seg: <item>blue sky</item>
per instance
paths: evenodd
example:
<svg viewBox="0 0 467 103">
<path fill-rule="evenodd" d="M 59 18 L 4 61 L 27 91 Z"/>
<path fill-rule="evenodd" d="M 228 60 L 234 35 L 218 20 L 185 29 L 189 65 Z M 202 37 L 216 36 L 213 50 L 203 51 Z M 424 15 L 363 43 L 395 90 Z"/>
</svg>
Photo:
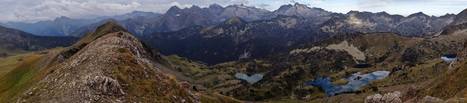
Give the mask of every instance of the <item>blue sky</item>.
<svg viewBox="0 0 467 103">
<path fill-rule="evenodd" d="M 187 7 L 194 5 L 205 7 L 215 3 L 225 6 L 233 4 L 242 4 L 270 10 L 274 10 L 285 4 L 291 4 L 298 3 L 305 4 L 311 7 L 318 7 L 333 12 L 346 13 L 351 10 L 378 12 L 385 11 L 391 14 L 407 15 L 418 12 L 423 12 L 426 14 L 439 16 L 448 13 L 456 14 L 458 13 L 467 7 L 467 0 L 0 0 L 0 7 L 3 7 L 0 11 L 0 22 L 15 21 L 34 22 L 44 20 L 52 20 L 57 17 L 64 16 L 75 18 L 92 18 L 100 16 L 106 16 L 117 15 L 131 12 L 136 10 L 139 11 L 145 11 L 163 13 L 172 6 Z"/>
</svg>

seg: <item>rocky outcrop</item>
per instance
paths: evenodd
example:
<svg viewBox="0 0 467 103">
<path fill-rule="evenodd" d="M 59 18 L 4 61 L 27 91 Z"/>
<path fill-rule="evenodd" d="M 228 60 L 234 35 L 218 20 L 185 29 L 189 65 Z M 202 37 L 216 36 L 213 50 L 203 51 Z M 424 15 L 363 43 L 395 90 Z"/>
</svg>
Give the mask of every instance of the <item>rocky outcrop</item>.
<svg viewBox="0 0 467 103">
<path fill-rule="evenodd" d="M 443 28 L 445 29 L 441 32 L 441 35 L 455 34 L 453 33 L 460 31 L 464 31 L 464 33 L 467 28 L 467 9 L 464 10 L 460 13 L 456 15 L 454 21 L 449 25 Z"/>
<path fill-rule="evenodd" d="M 100 92 L 100 94 L 111 95 L 124 95 L 125 93 L 124 91 L 123 93 L 122 87 L 118 81 L 109 77 L 97 76 L 93 77 L 88 77 L 88 79 L 86 85 L 97 92 Z"/>
<path fill-rule="evenodd" d="M 365 100 L 365 103 L 402 103 L 401 97 L 402 97 L 401 93 L 397 91 L 390 93 L 383 94 L 385 95 L 378 94 L 367 96 Z"/>
<path fill-rule="evenodd" d="M 442 99 L 434 97 L 429 96 L 425 96 L 421 101 L 421 103 L 441 103 L 444 101 Z"/>
</svg>

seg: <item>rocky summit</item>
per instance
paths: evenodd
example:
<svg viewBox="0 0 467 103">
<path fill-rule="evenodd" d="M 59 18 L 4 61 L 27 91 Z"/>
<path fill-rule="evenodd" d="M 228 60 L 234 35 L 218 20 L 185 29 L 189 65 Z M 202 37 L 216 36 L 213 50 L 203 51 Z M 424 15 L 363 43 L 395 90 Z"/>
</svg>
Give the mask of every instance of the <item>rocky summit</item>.
<svg viewBox="0 0 467 103">
<path fill-rule="evenodd" d="M 34 102 L 74 102 L 78 101 L 85 102 L 175 102 L 186 102 L 191 103 L 200 101 L 199 97 L 193 92 L 179 84 L 174 78 L 162 72 L 155 66 L 155 62 L 161 62 L 156 60 L 154 55 L 137 39 L 129 33 L 115 28 L 120 28 L 114 23 L 110 22 L 100 27 L 102 29 L 107 29 L 111 31 L 99 31 L 106 34 L 92 33 L 81 39 L 80 43 L 88 40 L 92 40 L 81 45 L 83 48 L 73 49 L 66 49 L 54 56 L 41 58 L 45 61 L 44 66 L 38 67 L 35 73 L 29 75 L 37 81 L 29 81 L 28 85 L 22 86 L 21 91 L 11 98 L 5 98 L 1 101 Z M 95 40 L 90 39 L 94 36 Z M 14 85 L 21 85 L 19 83 Z"/>
</svg>

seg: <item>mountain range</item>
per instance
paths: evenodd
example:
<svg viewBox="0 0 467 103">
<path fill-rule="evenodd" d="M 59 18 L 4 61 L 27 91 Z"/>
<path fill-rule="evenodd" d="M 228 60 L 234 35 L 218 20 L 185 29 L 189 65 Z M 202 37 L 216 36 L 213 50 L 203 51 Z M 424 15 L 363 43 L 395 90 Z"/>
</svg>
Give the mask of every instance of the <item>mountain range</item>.
<svg viewBox="0 0 467 103">
<path fill-rule="evenodd" d="M 224 7 L 216 4 L 213 4 L 205 8 L 194 6 L 187 8 L 180 8 L 176 6 L 171 7 L 163 14 L 136 11 L 126 14 L 114 16 L 100 17 L 93 19 L 73 19 L 66 17 L 60 17 L 50 21 L 42 21 L 34 23 L 12 22 L 4 23 L 1 25 L 8 27 L 17 29 L 38 35 L 59 36 L 79 36 L 88 31 L 83 31 L 82 28 L 91 27 L 96 27 L 91 25 L 101 24 L 108 19 L 114 19 L 118 21 L 131 32 L 137 35 L 149 35 L 158 32 L 166 32 L 175 31 L 194 26 L 203 26 L 203 27 L 220 24 L 233 17 L 239 17 L 247 22 L 262 20 L 269 20 L 281 16 L 294 16 L 302 18 L 309 19 L 316 21 L 314 24 L 318 25 L 322 28 L 316 29 L 325 32 L 333 33 L 341 31 L 376 32 L 390 31 L 395 32 L 409 36 L 417 36 L 428 35 L 439 32 L 440 28 L 442 28 L 453 21 L 454 15 L 448 14 L 439 17 L 433 16 L 429 16 L 420 12 L 407 16 L 393 15 L 383 12 L 376 13 L 366 12 L 351 11 L 346 14 L 335 13 L 318 8 L 311 8 L 303 4 L 283 5 L 278 9 L 273 11 L 241 5 L 232 5 Z"/>
<path fill-rule="evenodd" d="M 62 47 L 69 46 L 79 38 L 71 37 L 54 37 L 42 36 L 38 36 L 21 31 L 13 29 L 0 26 L 0 54 L 3 56 L 1 57 L 11 55 L 18 53 L 26 52 L 49 49 L 55 47 Z"/>
<path fill-rule="evenodd" d="M 383 12 L 375 13 L 367 12 L 351 11 L 346 14 L 335 13 L 318 8 L 312 8 L 302 4 L 284 5 L 274 11 L 270 11 L 258 8 L 241 5 L 232 5 L 224 7 L 216 4 L 211 5 L 205 8 L 194 6 L 187 8 L 180 8 L 176 6 L 171 7 L 166 13 L 162 14 L 147 12 L 134 12 L 122 15 L 92 19 L 73 19 L 62 17 L 52 21 L 44 21 L 31 24 L 25 23 L 7 23 L 2 25 L 39 35 L 71 36 L 78 37 L 90 32 L 107 21 L 112 20 L 117 22 L 139 38 L 148 43 L 149 46 L 160 49 L 163 54 L 176 54 L 210 64 L 214 64 L 229 61 L 237 60 L 250 57 L 256 58 L 263 57 L 275 52 L 281 52 L 292 46 L 306 42 L 310 42 L 319 41 L 335 35 L 350 33 L 363 33 L 392 32 L 403 36 L 414 37 L 424 37 L 437 35 L 441 34 L 441 30 L 453 22 L 456 15 L 450 14 L 438 17 L 434 16 L 429 16 L 423 13 L 416 13 L 408 16 L 394 15 Z M 229 24 L 230 21 L 239 21 L 239 23 Z"/>
<path fill-rule="evenodd" d="M 218 103 L 267 102 L 289 103 L 293 102 L 332 103 L 344 102 L 357 103 L 418 103 L 465 102 L 467 97 L 467 63 L 464 59 L 467 55 L 467 9 L 457 14 L 449 14 L 442 16 L 429 16 L 420 12 L 408 16 L 394 15 L 383 12 L 378 13 L 351 11 L 345 14 L 331 12 L 318 8 L 312 8 L 302 4 L 285 5 L 274 11 L 240 5 L 221 6 L 214 4 L 204 8 L 194 6 L 187 8 L 172 7 L 164 14 L 145 12 L 134 12 L 122 15 L 92 19 L 74 19 L 62 17 L 55 20 L 32 23 L 5 23 L 0 29 L 0 102 L 110 102 L 125 103 L 129 102 Z"/>
</svg>

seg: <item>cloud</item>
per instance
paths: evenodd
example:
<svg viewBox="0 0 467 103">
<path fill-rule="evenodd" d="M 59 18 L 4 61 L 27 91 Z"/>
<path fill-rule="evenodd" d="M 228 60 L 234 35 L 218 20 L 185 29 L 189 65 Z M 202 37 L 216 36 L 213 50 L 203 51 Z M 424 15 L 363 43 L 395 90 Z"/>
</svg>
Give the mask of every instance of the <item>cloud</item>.
<svg viewBox="0 0 467 103">
<path fill-rule="evenodd" d="M 53 19 L 57 17 L 64 16 L 75 18 L 87 18 L 99 16 L 103 16 L 119 14 L 123 12 L 130 12 L 135 9 L 143 5 L 137 2 L 117 3 L 113 3 L 109 2 L 105 3 L 96 1 L 82 1 L 60 0 L 46 0 L 39 2 L 35 5 L 19 5 L 15 8 L 6 8 L 11 10 L 5 11 L 1 11 L 0 13 L 5 14 L 7 21 L 29 21 L 48 20 Z"/>
<path fill-rule="evenodd" d="M 51 20 L 57 17 L 64 16 L 75 18 L 91 18 L 99 16 L 105 16 L 122 14 L 131 12 L 136 10 L 143 11 L 163 13 L 172 6 L 178 6 L 183 8 L 195 5 L 202 7 L 206 7 L 215 3 L 224 6 L 235 4 L 244 4 L 249 6 L 253 6 L 270 10 L 274 10 L 285 4 L 291 4 L 296 2 L 315 7 L 320 7 L 327 10 L 344 13 L 349 10 L 372 11 L 390 11 L 397 13 L 406 14 L 421 11 L 430 12 L 434 15 L 439 15 L 445 13 L 456 13 L 466 8 L 467 0 L 0 0 L 0 15 L 0 22 L 11 21 L 24 21 L 31 22 L 43 20 Z"/>
<path fill-rule="evenodd" d="M 357 0 L 357 4 L 358 6 L 357 10 L 364 11 L 369 11 L 373 12 L 384 11 L 396 14 L 407 15 L 409 15 L 416 12 L 423 12 L 430 15 L 437 15 L 437 16 L 446 14 L 447 13 L 453 13 L 455 14 L 466 8 L 467 2 L 467 0 Z"/>
<path fill-rule="evenodd" d="M 266 4 L 262 3 L 264 4 L 258 4 L 258 7 L 261 8 L 267 8 L 272 5 Z"/>
<path fill-rule="evenodd" d="M 395 0 L 359 0 L 358 2 L 358 6 L 361 8 L 366 9 L 370 8 L 371 9 L 378 8 L 382 8 L 386 6 L 388 6 L 389 3 Z"/>
<path fill-rule="evenodd" d="M 207 6 L 214 3 L 220 4 L 225 6 L 232 4 L 248 4 L 250 0 L 0 0 L 0 7 L 2 7 L 0 18 L 0 22 L 11 21 L 22 21 L 31 22 L 43 20 L 51 20 L 57 17 L 64 16 L 75 18 L 93 18 L 99 16 L 105 16 L 122 14 L 134 11 L 136 10 L 141 11 L 146 11 L 163 13 L 172 6 L 178 6 L 183 8 L 187 7 L 191 7 L 192 5 Z"/>
</svg>

